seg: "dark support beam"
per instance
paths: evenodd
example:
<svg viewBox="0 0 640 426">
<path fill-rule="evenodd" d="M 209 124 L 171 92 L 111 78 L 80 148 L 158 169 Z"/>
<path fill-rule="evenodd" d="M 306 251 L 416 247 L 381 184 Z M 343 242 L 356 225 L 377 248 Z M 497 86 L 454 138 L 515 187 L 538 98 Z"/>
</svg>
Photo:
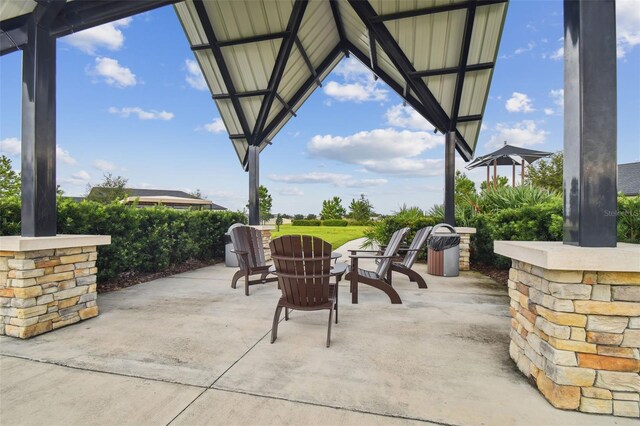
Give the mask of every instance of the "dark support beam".
<svg viewBox="0 0 640 426">
<path fill-rule="evenodd" d="M 368 33 L 369 45 L 369 49 L 370 67 L 373 71 L 377 66 L 377 53 L 376 48 L 375 37 L 373 33 L 369 30 Z M 374 77 L 377 81 L 378 77 L 378 76 L 374 74 Z"/>
<path fill-rule="evenodd" d="M 249 225 L 260 225 L 259 204 L 259 147 L 255 145 L 250 145 L 248 148 L 248 162 L 249 184 Z"/>
<path fill-rule="evenodd" d="M 452 74 L 457 74 L 459 71 L 459 67 L 447 67 L 449 68 L 444 68 L 429 70 L 417 71 L 410 74 L 413 77 L 426 77 L 443 75 Z M 477 64 L 467 65 L 466 72 L 486 70 L 493 68 L 495 64 L 492 62 L 487 63 L 483 63 Z"/>
<path fill-rule="evenodd" d="M 615 5 L 614 0 L 592 1 L 564 0 L 564 7 L 564 170 L 564 233 L 563 240 L 565 244 L 589 247 L 615 247 L 617 243 L 617 105 Z"/>
<path fill-rule="evenodd" d="M 220 48 L 217 45 L 217 40 L 207 12 L 202 0 L 193 0 L 193 3 L 208 41 L 211 46 L 211 50 L 228 93 L 234 109 L 238 118 L 242 130 L 249 144 L 252 145 L 252 135 L 251 130 L 241 105 L 232 79 Z"/>
<path fill-rule="evenodd" d="M 445 135 L 445 178 L 444 209 L 444 221 L 450 225 L 455 227 L 455 158 L 456 136 L 455 132 L 447 132 Z"/>
<path fill-rule="evenodd" d="M 234 96 L 239 98 L 246 97 L 266 96 L 269 92 L 268 90 L 256 90 L 254 91 L 242 92 L 236 93 L 232 95 L 228 93 L 224 94 L 213 94 L 212 97 L 215 100 L 219 100 L 230 99 Z"/>
<path fill-rule="evenodd" d="M 286 32 L 278 32 L 274 33 L 257 35 L 252 37 L 221 41 L 216 42 L 218 47 L 224 47 L 235 46 L 243 44 L 254 43 L 272 40 L 281 39 L 289 34 Z M 211 44 L 202 44 L 190 47 L 192 51 L 207 50 L 211 48 Z"/>
<path fill-rule="evenodd" d="M 280 95 L 276 93 L 276 98 L 283 106 L 293 117 L 297 117 L 296 113 L 294 112 L 292 108 Z M 270 145 L 270 142 L 269 141 L 265 141 L 268 142 Z"/>
<path fill-rule="evenodd" d="M 428 119 L 437 129 L 443 133 L 449 130 L 450 119 L 447 115 L 426 85 L 421 79 L 412 79 L 409 74 L 416 71 L 410 61 L 402 51 L 384 23 L 371 21 L 377 16 L 374 9 L 368 1 L 349 0 L 350 4 L 356 13 L 370 31 L 374 34 L 376 41 L 389 57 L 394 66 L 396 67 L 412 90 L 424 106 L 428 113 Z"/>
<path fill-rule="evenodd" d="M 264 131 L 255 139 L 262 140 L 270 134 L 287 118 L 289 112 L 284 109 L 277 113 L 270 123 L 266 124 Z M 316 79 L 311 75 L 291 98 L 288 103 L 293 109 L 311 88 L 316 85 Z M 341 54 L 343 48 L 341 44 L 338 44 L 316 69 L 318 76 L 322 76 L 334 62 L 337 57 Z"/>
<path fill-rule="evenodd" d="M 459 123 L 463 123 L 467 122 L 476 121 L 482 120 L 483 117 L 482 114 L 476 114 L 478 115 L 460 116 L 457 119 L 458 124 Z"/>
<path fill-rule="evenodd" d="M 472 0 L 456 3 L 454 3 L 420 9 L 410 10 L 389 14 L 376 16 L 372 21 L 375 22 L 381 22 L 428 15 L 438 13 L 449 12 L 458 10 L 467 9 L 468 7 L 477 5 L 478 7 L 507 2 L 509 0 L 484 0 L 480 1 Z"/>
<path fill-rule="evenodd" d="M 316 79 L 316 83 L 318 87 L 322 87 L 322 84 L 319 79 L 317 73 L 310 60 L 301 42 L 297 36 L 295 38 L 295 43 L 298 50 L 306 64 L 312 76 Z"/>
<path fill-rule="evenodd" d="M 21 235 L 27 237 L 56 236 L 56 57 L 56 38 L 49 35 L 49 27 L 38 25 L 34 16 L 27 24 L 28 43 L 23 47 L 22 124 L 21 178 L 22 182 Z"/>
<path fill-rule="evenodd" d="M 256 138 L 261 135 L 267 121 L 268 115 L 274 100 L 283 75 L 300 27 L 309 0 L 296 0 L 293 7 L 287 26 L 287 32 L 290 34 L 284 38 L 281 44 L 271 76 L 268 85 L 268 89 L 270 93 L 265 96 L 258 114 L 253 132 L 252 144 L 259 145 L 262 141 Z"/>
<path fill-rule="evenodd" d="M 457 126 L 457 121 L 460 108 L 467 65 L 475 16 L 476 6 L 472 4 L 467 10 L 467 14 L 465 22 L 460 56 L 458 64 L 459 68 L 456 79 L 456 83 L 451 113 L 451 121 L 449 130 L 454 131 Z"/>
<path fill-rule="evenodd" d="M 348 41 L 345 33 L 341 15 L 339 9 L 338 0 L 330 0 L 330 5 L 332 12 L 335 24 L 339 35 L 340 43 L 344 45 Z M 348 52 L 344 49 L 345 54 Z"/>
<path fill-rule="evenodd" d="M 31 15 L 22 15 L 6 20 L 0 21 L 0 54 L 3 55 L 17 50 L 27 43 L 27 24 L 28 20 Z"/>
</svg>

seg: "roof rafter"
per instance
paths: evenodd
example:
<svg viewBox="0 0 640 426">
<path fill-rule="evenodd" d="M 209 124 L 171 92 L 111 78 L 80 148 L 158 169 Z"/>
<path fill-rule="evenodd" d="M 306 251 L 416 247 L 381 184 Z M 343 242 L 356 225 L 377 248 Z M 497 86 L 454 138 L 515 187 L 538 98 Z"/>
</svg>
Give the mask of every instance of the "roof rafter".
<svg viewBox="0 0 640 426">
<path fill-rule="evenodd" d="M 293 46 L 309 0 L 296 0 L 293 7 L 287 26 L 288 35 L 284 38 L 279 50 L 274 67 L 273 71 L 269 80 L 268 88 L 269 92 L 264 98 L 255 123 L 252 136 L 252 144 L 259 145 L 261 141 L 258 137 L 262 132 L 267 120 L 269 112 L 274 101 L 276 92 L 279 86 L 287 64 Z"/>
<path fill-rule="evenodd" d="M 460 116 L 458 117 L 457 121 L 458 123 L 462 123 L 476 121 L 482 120 L 483 116 L 482 114 L 474 114 L 476 115 Z"/>
<path fill-rule="evenodd" d="M 297 36 L 295 38 L 295 42 L 296 46 L 307 66 L 311 74 L 315 77 L 317 85 L 322 88 L 322 83 L 321 83 L 313 66 L 301 42 Z"/>
<path fill-rule="evenodd" d="M 228 93 L 214 94 L 211 97 L 215 100 L 231 99 L 234 96 L 239 98 L 246 97 L 266 96 L 270 92 L 267 90 L 256 90 L 252 91 L 242 92 L 237 92 L 232 95 Z"/>
<path fill-rule="evenodd" d="M 415 79 L 410 76 L 410 73 L 415 71 L 414 67 L 399 46 L 383 22 L 372 22 L 372 18 L 377 16 L 374 9 L 368 1 L 348 0 L 351 6 L 369 30 L 374 33 L 377 42 L 382 48 L 410 87 L 416 94 L 428 112 L 428 120 L 439 130 L 444 133 L 449 128 L 450 122 L 449 118 L 446 113 L 439 104 L 422 79 Z"/>
<path fill-rule="evenodd" d="M 376 68 L 377 66 L 377 54 L 376 47 L 375 38 L 373 34 L 370 30 L 368 30 L 369 44 L 369 48 L 370 66 L 372 70 Z M 374 73 L 374 79 L 377 80 L 378 76 Z"/>
<path fill-rule="evenodd" d="M 208 41 L 211 46 L 211 50 L 221 75 L 241 127 L 247 141 L 251 143 L 252 133 L 241 105 L 232 79 L 220 48 L 217 45 L 217 40 L 209 18 L 208 14 L 204 5 L 203 0 L 193 0 L 195 9 Z"/>
<path fill-rule="evenodd" d="M 315 78 L 310 76 L 287 102 L 293 110 L 304 96 L 316 83 Z M 344 46 L 340 43 L 333 49 L 316 69 L 317 76 L 320 76 L 327 71 L 328 68 L 343 51 Z M 266 125 L 262 133 L 259 135 L 258 140 L 263 139 L 267 136 L 282 123 L 289 113 L 289 112 L 283 109 L 277 113 L 277 114 L 268 125 Z"/>
<path fill-rule="evenodd" d="M 286 32 L 280 32 L 265 34 L 258 35 L 250 37 L 222 41 L 218 41 L 217 44 L 218 47 L 227 47 L 260 42 L 281 39 L 287 36 L 290 33 Z M 209 49 L 212 47 L 208 44 L 201 44 L 190 47 L 192 51 L 203 50 Z"/>
<path fill-rule="evenodd" d="M 413 10 L 410 10 L 383 15 L 379 15 L 372 19 L 372 22 L 382 22 L 392 20 L 396 20 L 433 14 L 466 9 L 473 5 L 478 7 L 507 2 L 509 0 L 484 0 L 480 1 L 474 0 L 460 2 Z"/>
<path fill-rule="evenodd" d="M 338 33 L 341 44 L 344 45 L 347 40 L 347 38 L 345 34 L 344 27 L 340 13 L 338 4 L 336 0 L 330 0 L 330 5 L 332 12 L 334 20 Z M 344 52 L 348 49 L 343 49 Z"/>
<path fill-rule="evenodd" d="M 456 79 L 456 85 L 451 113 L 451 121 L 449 129 L 451 131 L 455 129 L 457 124 L 463 89 L 466 70 L 472 35 L 476 9 L 476 5 L 471 5 L 467 10 L 467 14 L 465 24 L 462 44 L 459 62 L 459 68 Z"/>
<path fill-rule="evenodd" d="M 450 67 L 437 69 L 418 71 L 410 74 L 411 76 L 416 77 L 424 77 L 437 76 L 451 74 L 457 74 L 459 70 L 459 67 Z M 486 63 L 481 63 L 477 64 L 467 65 L 466 72 L 486 70 L 493 68 L 495 64 L 492 62 L 488 62 Z"/>
</svg>

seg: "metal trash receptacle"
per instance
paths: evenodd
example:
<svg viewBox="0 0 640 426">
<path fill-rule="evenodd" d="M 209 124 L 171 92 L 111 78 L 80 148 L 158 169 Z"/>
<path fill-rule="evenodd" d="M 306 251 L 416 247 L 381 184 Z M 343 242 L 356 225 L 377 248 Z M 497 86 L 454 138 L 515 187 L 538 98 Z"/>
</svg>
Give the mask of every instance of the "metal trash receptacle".
<svg viewBox="0 0 640 426">
<path fill-rule="evenodd" d="M 435 225 L 427 242 L 428 249 L 427 264 L 427 272 L 431 275 L 450 277 L 459 276 L 460 241 L 460 237 L 456 232 L 454 228 L 447 224 L 443 224 Z M 451 233 L 437 233 L 438 228 L 448 229 Z"/>
<path fill-rule="evenodd" d="M 224 236 L 225 242 L 225 266 L 230 267 L 239 267 L 239 262 L 236 254 L 232 252 L 233 248 L 234 248 L 231 236 L 231 231 L 235 228 L 239 226 L 245 226 L 241 223 L 235 223 L 229 227 L 227 231 Z"/>
</svg>

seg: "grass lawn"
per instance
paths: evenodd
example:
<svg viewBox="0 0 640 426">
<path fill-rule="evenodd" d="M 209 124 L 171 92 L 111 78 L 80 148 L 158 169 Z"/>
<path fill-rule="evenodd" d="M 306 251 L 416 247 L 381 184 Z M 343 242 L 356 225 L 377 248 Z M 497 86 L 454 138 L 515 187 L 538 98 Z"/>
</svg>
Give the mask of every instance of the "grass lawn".
<svg viewBox="0 0 640 426">
<path fill-rule="evenodd" d="M 279 232 L 272 230 L 272 239 L 284 235 L 290 235 L 292 234 L 316 236 L 330 243 L 334 249 L 335 249 L 347 242 L 364 236 L 364 231 L 368 228 L 364 226 L 330 227 L 328 226 L 303 226 L 281 225 Z"/>
</svg>

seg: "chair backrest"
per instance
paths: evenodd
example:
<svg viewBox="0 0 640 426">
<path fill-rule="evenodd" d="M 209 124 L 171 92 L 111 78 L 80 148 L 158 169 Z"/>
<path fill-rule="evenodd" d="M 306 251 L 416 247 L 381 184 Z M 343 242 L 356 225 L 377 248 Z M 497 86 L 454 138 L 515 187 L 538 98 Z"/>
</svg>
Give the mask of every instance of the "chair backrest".
<svg viewBox="0 0 640 426">
<path fill-rule="evenodd" d="M 244 264 L 243 257 L 238 255 L 239 264 L 240 268 L 252 268 L 260 266 L 265 266 L 265 258 L 261 231 L 249 226 L 239 226 L 231 230 L 231 238 L 234 250 L 248 252 L 248 265 Z"/>
<path fill-rule="evenodd" d="M 270 244 L 271 252 L 282 295 L 290 305 L 305 307 L 313 307 L 328 303 L 331 296 L 329 287 L 330 277 L 332 245 L 317 237 L 297 235 L 287 235 L 272 240 Z"/>
<path fill-rule="evenodd" d="M 407 268 L 411 268 L 415 262 L 418 256 L 419 252 L 423 247 L 433 228 L 434 227 L 429 226 L 421 229 L 417 231 L 411 244 L 402 262 L 402 265 Z"/>
<path fill-rule="evenodd" d="M 409 230 L 409 228 L 403 228 L 393 233 L 387 246 L 384 252 L 384 256 L 392 256 L 396 254 L 401 243 L 405 236 Z M 377 268 L 376 273 L 379 278 L 383 278 L 386 274 L 391 264 L 392 260 L 388 258 L 383 258 L 379 263 Z"/>
</svg>

